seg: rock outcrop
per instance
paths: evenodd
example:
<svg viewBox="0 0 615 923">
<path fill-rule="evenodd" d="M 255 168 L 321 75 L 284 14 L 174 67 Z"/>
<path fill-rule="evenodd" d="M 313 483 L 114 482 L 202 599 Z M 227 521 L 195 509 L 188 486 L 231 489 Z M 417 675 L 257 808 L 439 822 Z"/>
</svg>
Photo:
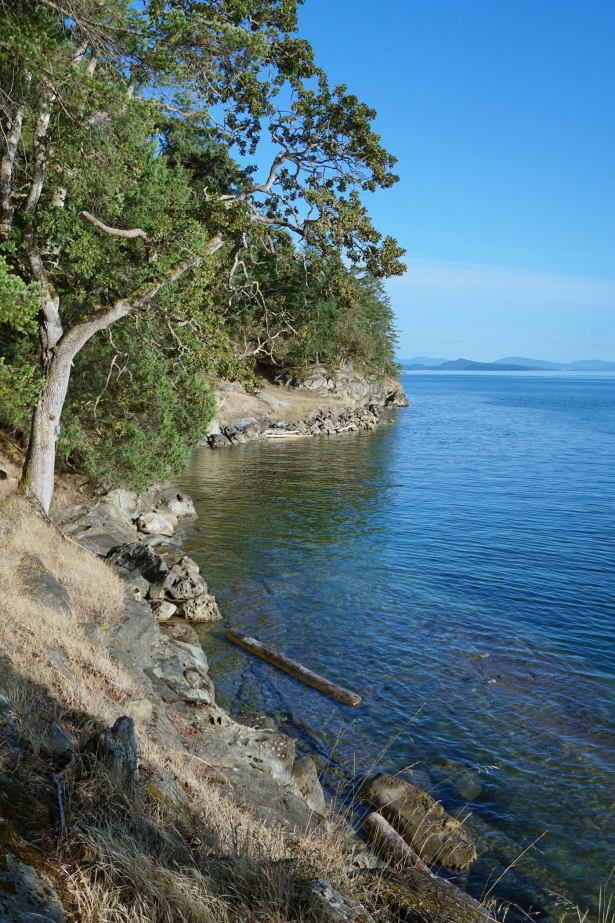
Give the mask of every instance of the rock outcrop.
<svg viewBox="0 0 615 923">
<path fill-rule="evenodd" d="M 314 367 L 280 373 L 273 383 L 268 382 L 251 396 L 238 383 L 222 383 L 217 392 L 219 414 L 211 427 L 207 442 L 213 448 L 221 448 L 267 438 L 307 437 L 321 435 L 332 435 L 364 429 L 372 429 L 389 420 L 381 416 L 382 410 L 407 406 L 408 402 L 399 381 L 393 378 L 369 376 L 347 364 L 337 369 Z"/>
<path fill-rule="evenodd" d="M 362 880 L 367 891 L 373 895 L 370 901 L 365 901 L 371 909 L 386 908 L 392 919 L 406 923 L 494 923 L 494 918 L 486 908 L 447 879 L 417 868 L 411 868 L 401 871 L 385 868 L 375 872 L 363 871 L 356 874 L 355 879 Z"/>
<path fill-rule="evenodd" d="M 148 736 L 162 747 L 178 751 L 205 764 L 219 774 L 218 785 L 236 803 L 249 807 L 269 823 L 277 823 L 288 830 L 308 830 L 324 822 L 325 801 L 314 763 L 304 765 L 295 753 L 295 740 L 279 732 L 276 726 L 237 722 L 216 704 L 214 685 L 210 679 L 207 659 L 201 647 L 166 632 L 169 617 L 179 615 L 190 621 L 219 619 L 221 614 L 195 562 L 184 554 L 171 566 L 144 541 L 139 541 L 134 527 L 125 520 L 122 506 L 111 505 L 119 514 L 118 520 L 108 513 L 109 504 L 101 500 L 92 508 L 73 508 L 53 514 L 56 522 L 86 547 L 97 549 L 116 570 L 127 586 L 124 620 L 105 636 L 91 625 L 94 643 L 103 645 L 108 655 L 128 673 L 141 696 L 126 706 L 127 719 L 146 727 Z M 125 746 L 113 745 L 119 728 L 113 727 L 105 736 L 109 752 L 121 751 L 121 764 L 126 764 Z M 125 503 L 127 498 L 119 494 L 117 500 Z"/>
<path fill-rule="evenodd" d="M 397 828 L 404 839 L 418 854 L 423 860 L 435 861 L 448 868 L 462 869 L 468 867 L 477 857 L 476 847 L 470 831 L 458 820 L 445 812 L 444 808 L 429 795 L 418 788 L 395 776 L 379 773 L 364 783 L 359 790 L 359 797 L 378 811 Z"/>
</svg>

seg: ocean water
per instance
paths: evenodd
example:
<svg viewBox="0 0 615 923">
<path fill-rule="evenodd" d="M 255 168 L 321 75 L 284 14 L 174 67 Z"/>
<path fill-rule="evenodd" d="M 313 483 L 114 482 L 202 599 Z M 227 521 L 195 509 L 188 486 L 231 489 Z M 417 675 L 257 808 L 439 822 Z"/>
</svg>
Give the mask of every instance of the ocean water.
<svg viewBox="0 0 615 923">
<path fill-rule="evenodd" d="M 328 788 L 344 800 L 356 779 L 376 765 L 382 771 L 405 773 L 476 830 L 481 856 L 468 873 L 452 878 L 477 897 L 494 896 L 540 913 L 539 919 L 556 920 L 569 900 L 592 911 L 615 863 L 615 376 L 556 373 L 415 373 L 402 376 L 410 407 L 392 414 L 393 424 L 370 433 L 250 444 L 228 450 L 195 451 L 180 485 L 195 499 L 200 519 L 187 527 L 184 547 L 198 562 L 219 603 L 224 622 L 200 630 L 221 705 L 231 710 L 257 710 L 275 716 L 303 751 L 316 755 Z M 360 708 L 348 709 L 225 642 L 223 632 L 229 625 L 255 636 L 364 697 Z"/>
</svg>

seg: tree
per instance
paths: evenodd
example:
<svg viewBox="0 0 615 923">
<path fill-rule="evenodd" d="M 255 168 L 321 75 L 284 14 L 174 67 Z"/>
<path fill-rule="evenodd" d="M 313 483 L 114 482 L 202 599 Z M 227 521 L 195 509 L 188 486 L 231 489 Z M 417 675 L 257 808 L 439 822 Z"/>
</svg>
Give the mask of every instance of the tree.
<svg viewBox="0 0 615 923">
<path fill-rule="evenodd" d="M 124 318 L 162 312 L 160 323 L 199 326 L 170 291 L 192 281 L 196 272 L 228 262 L 230 290 L 254 286 L 242 267 L 255 244 L 279 254 L 288 235 L 294 235 L 304 248 L 364 266 L 374 278 L 403 271 L 399 246 L 374 230 L 359 194 L 394 184 L 393 161 L 370 126 L 375 114 L 342 86 L 331 90 L 307 43 L 296 35 L 297 0 L 147 0 L 135 6 L 127 0 L 1 0 L 0 41 L 0 106 L 4 141 L 0 166 L 0 240 L 10 272 L 29 290 L 36 284 L 41 306 L 38 319 L 40 383 L 20 489 L 47 512 L 52 499 L 55 456 L 62 412 L 74 358 L 94 335 Z M 275 152 L 259 183 L 257 164 L 262 168 L 263 138 Z"/>
</svg>

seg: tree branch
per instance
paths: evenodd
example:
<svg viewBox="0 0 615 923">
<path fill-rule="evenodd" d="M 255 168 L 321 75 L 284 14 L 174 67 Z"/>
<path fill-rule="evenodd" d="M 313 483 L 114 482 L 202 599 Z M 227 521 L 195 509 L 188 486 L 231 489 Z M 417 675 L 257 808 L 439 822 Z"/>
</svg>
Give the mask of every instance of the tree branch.
<svg viewBox="0 0 615 923">
<path fill-rule="evenodd" d="M 157 256 L 153 242 L 147 233 L 138 228 L 132 229 L 125 229 L 113 228 L 104 224 L 86 211 L 79 211 L 78 216 L 87 220 L 100 230 L 111 236 L 126 239 L 135 239 L 139 238 L 143 239 L 145 245 L 148 261 L 152 262 L 156 260 Z"/>
<path fill-rule="evenodd" d="M 11 233 L 14 209 L 12 202 L 12 184 L 14 161 L 22 130 L 23 118 L 24 111 L 23 106 L 17 106 L 9 123 L 5 147 L 0 166 L 0 241 L 7 241 Z"/>
<path fill-rule="evenodd" d="M 46 162 L 46 151 L 45 140 L 48 130 L 51 112 L 51 107 L 56 98 L 56 93 L 48 89 L 44 95 L 42 107 L 36 125 L 33 142 L 34 154 L 34 169 L 32 181 L 27 201 L 23 211 L 24 216 L 30 214 L 36 209 L 43 187 Z"/>
<path fill-rule="evenodd" d="M 147 307 L 160 291 L 172 284 L 192 268 L 198 266 L 204 259 L 217 251 L 223 244 L 222 238 L 218 235 L 208 242 L 199 254 L 189 260 L 183 261 L 172 268 L 164 279 L 137 292 L 128 298 L 118 300 L 110 307 L 99 311 L 82 319 L 63 336 L 56 349 L 57 354 L 69 359 L 73 358 L 85 344 L 96 332 L 106 329 L 121 318 Z"/>
<path fill-rule="evenodd" d="M 41 254 L 35 242 L 32 230 L 28 228 L 24 234 L 27 250 L 27 254 L 33 276 L 42 289 L 43 297 L 42 307 L 43 321 L 40 332 L 43 368 L 46 372 L 52 357 L 52 352 L 64 333 L 59 312 L 59 298 L 49 278 L 43 262 Z"/>
</svg>

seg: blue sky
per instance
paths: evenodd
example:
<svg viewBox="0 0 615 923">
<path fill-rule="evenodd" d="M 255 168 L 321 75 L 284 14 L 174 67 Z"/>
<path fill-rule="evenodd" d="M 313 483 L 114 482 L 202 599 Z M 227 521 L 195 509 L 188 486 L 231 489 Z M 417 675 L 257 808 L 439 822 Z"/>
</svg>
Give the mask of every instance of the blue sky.
<svg viewBox="0 0 615 923">
<path fill-rule="evenodd" d="M 615 2 L 611 0 L 464 0 L 379 0 L 305 0 L 300 19 L 302 33 L 313 43 L 319 61 L 335 83 L 342 82 L 378 111 L 377 127 L 386 146 L 397 156 L 401 182 L 392 190 L 371 196 L 368 203 L 377 227 L 396 236 L 407 250 L 408 274 L 387 284 L 401 331 L 400 354 L 474 358 L 483 361 L 513 355 L 568 361 L 586 357 L 615 361 Z"/>
</svg>

